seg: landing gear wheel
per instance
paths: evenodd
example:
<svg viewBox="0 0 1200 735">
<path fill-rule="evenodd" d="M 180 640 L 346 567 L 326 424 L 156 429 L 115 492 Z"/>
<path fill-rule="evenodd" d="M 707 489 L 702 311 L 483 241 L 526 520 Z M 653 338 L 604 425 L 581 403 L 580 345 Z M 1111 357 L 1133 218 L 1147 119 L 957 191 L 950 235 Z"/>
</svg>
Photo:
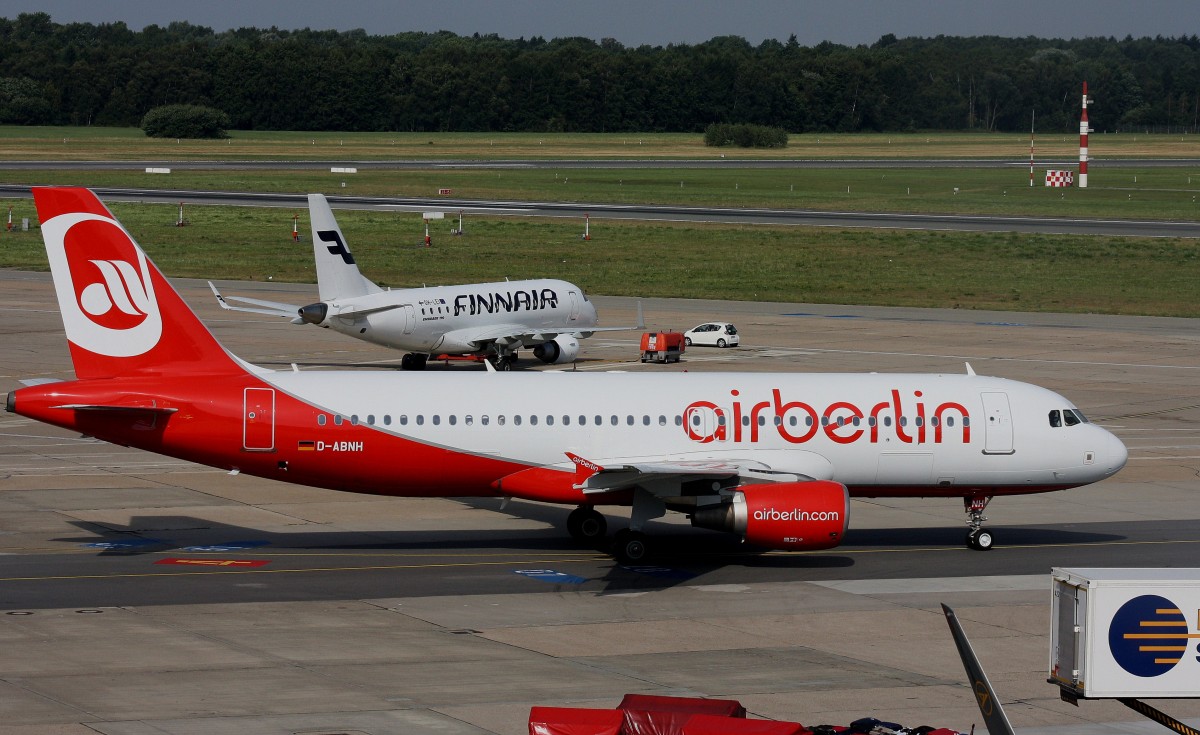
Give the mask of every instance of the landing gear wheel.
<svg viewBox="0 0 1200 735">
<path fill-rule="evenodd" d="M 613 556 L 622 564 L 637 564 L 645 560 L 648 554 L 648 548 L 644 534 L 624 529 L 614 535 L 612 550 Z"/>
<path fill-rule="evenodd" d="M 970 531 L 967 535 L 966 540 L 967 546 L 972 549 L 982 551 L 986 551 L 993 548 L 994 538 L 991 532 L 985 529 L 979 528 Z"/>
<path fill-rule="evenodd" d="M 510 356 L 496 356 L 493 360 L 493 365 L 497 371 L 511 371 L 514 360 L 514 357 Z"/>
<path fill-rule="evenodd" d="M 428 355 L 421 353 L 412 353 L 409 355 L 411 358 L 411 367 L 408 369 L 415 370 L 425 370 L 427 365 Z"/>
<path fill-rule="evenodd" d="M 406 353 L 402 356 L 400 366 L 402 370 L 414 370 L 413 363 L 414 354 L 410 353 Z"/>
<path fill-rule="evenodd" d="M 595 543 L 604 538 L 607 532 L 607 523 L 605 517 L 593 508 L 589 506 L 580 506 L 569 514 L 567 520 L 567 530 L 573 538 L 579 541 Z"/>
</svg>

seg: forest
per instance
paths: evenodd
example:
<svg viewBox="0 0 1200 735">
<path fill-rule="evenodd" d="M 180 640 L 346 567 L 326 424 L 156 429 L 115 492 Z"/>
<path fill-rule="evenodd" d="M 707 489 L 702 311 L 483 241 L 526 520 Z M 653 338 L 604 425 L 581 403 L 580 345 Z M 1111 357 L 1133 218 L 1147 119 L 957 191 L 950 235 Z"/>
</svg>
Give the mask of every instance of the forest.
<svg viewBox="0 0 1200 735">
<path fill-rule="evenodd" d="M 627 47 L 612 39 L 462 36 L 447 32 L 370 35 L 366 30 L 336 31 L 245 28 L 221 32 L 184 22 L 134 31 L 121 22 L 57 24 L 45 12 L 0 19 L 0 125 L 138 126 L 149 109 L 168 104 L 206 105 L 227 113 L 235 130 L 539 132 L 702 132 L 709 124 L 736 123 L 780 127 L 792 133 L 931 130 L 1029 131 L 1034 115 L 1039 132 L 1078 131 L 1081 83 L 1086 80 L 1094 102 L 1088 113 L 1095 131 L 1197 132 L 1200 121 L 1200 40 L 1197 36 L 1060 39 L 980 37 L 882 38 L 868 47 L 767 40 L 756 46 L 737 36 L 718 37 L 699 44 Z"/>
</svg>

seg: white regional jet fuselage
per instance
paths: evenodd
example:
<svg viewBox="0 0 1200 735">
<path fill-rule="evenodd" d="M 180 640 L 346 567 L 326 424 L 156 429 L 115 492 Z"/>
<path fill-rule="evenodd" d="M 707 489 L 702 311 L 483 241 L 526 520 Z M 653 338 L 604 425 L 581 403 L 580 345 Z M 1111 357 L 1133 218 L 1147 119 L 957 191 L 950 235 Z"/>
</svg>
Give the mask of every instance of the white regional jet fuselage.
<svg viewBox="0 0 1200 735">
<path fill-rule="evenodd" d="M 78 380 L 26 387 L 9 394 L 7 410 L 113 442 L 272 479 L 348 491 L 400 496 L 503 496 L 576 505 L 567 526 L 578 538 L 602 538 L 606 524 L 594 505 L 632 505 L 630 528 L 616 537 L 616 556 L 630 562 L 645 556 L 644 524 L 670 510 L 687 512 L 696 526 L 734 532 L 760 546 L 784 549 L 828 549 L 840 543 L 848 526 L 849 496 L 950 496 L 963 498 L 971 515 L 971 546 L 989 549 L 992 537 L 979 527 L 985 502 L 993 496 L 1051 491 L 1097 482 L 1120 470 L 1128 456 L 1113 434 L 1087 421 L 1065 397 L 1033 385 L 972 374 L 604 373 L 561 372 L 524 374 L 267 371 L 247 364 L 225 352 L 93 194 L 79 189 L 34 189 Z"/>
<path fill-rule="evenodd" d="M 566 364 L 578 357 L 579 339 L 598 332 L 627 329 L 622 327 L 598 327 L 596 309 L 577 285 L 562 280 L 543 279 L 385 290 L 363 276 L 324 195 L 311 193 L 308 198 L 320 302 L 300 306 L 232 295 L 223 296 L 209 283 L 222 308 L 285 317 L 297 324 L 313 324 L 404 352 L 400 367 L 407 370 L 423 370 L 429 355 L 468 355 L 491 358 L 500 370 L 509 370 L 520 349 L 528 348 L 543 363 Z M 235 307 L 230 302 L 249 304 Z"/>
<path fill-rule="evenodd" d="M 419 288 L 377 292 L 345 301 L 335 298 L 327 302 L 327 312 L 318 323 L 339 332 L 381 345 L 415 352 L 461 354 L 482 350 L 487 342 L 504 341 L 515 331 L 534 333 L 541 329 L 552 331 L 552 338 L 568 327 L 584 332 L 596 326 L 597 318 L 594 306 L 573 283 L 555 279 L 530 280 Z M 515 338 L 511 342 L 519 346 L 521 341 Z"/>
</svg>

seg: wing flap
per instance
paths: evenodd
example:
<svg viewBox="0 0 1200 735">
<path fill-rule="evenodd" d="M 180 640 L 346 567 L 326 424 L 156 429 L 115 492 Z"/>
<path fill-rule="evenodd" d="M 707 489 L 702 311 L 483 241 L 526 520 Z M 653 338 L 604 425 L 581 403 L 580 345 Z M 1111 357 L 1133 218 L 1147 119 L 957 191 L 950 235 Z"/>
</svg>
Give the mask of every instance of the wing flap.
<svg viewBox="0 0 1200 735">
<path fill-rule="evenodd" d="M 604 493 L 636 487 L 659 486 L 676 481 L 704 479 L 722 480 L 740 476 L 745 470 L 766 469 L 759 463 L 745 463 L 716 460 L 657 461 L 622 463 L 603 465 L 567 452 L 567 455 L 576 466 L 576 486 L 586 494 Z"/>
</svg>

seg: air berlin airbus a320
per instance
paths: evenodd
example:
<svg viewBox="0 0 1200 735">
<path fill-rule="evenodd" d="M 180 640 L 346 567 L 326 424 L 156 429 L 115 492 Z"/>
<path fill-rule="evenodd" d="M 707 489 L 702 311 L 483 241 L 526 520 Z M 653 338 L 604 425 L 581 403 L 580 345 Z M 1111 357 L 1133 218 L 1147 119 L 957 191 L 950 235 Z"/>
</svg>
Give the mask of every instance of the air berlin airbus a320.
<svg viewBox="0 0 1200 735">
<path fill-rule="evenodd" d="M 670 510 L 686 513 L 697 527 L 734 533 L 760 548 L 828 549 L 844 540 L 851 496 L 962 497 L 968 517 L 970 547 L 990 549 L 993 536 L 981 527 L 983 509 L 993 496 L 1046 492 L 1093 483 L 1115 474 L 1127 461 L 1126 447 L 1108 431 L 1090 423 L 1066 398 L 1034 385 L 975 375 L 916 374 L 572 373 L 271 371 L 252 366 L 222 348 L 104 205 L 86 188 L 33 189 L 77 380 L 27 386 L 8 394 L 7 410 L 119 444 L 271 479 L 346 491 L 398 496 L 504 496 L 578 506 L 566 519 L 572 536 L 597 543 L 606 536 L 606 522 L 596 505 L 630 505 L 631 523 L 612 540 L 615 557 L 630 563 L 647 554 L 646 523 Z"/>
</svg>

